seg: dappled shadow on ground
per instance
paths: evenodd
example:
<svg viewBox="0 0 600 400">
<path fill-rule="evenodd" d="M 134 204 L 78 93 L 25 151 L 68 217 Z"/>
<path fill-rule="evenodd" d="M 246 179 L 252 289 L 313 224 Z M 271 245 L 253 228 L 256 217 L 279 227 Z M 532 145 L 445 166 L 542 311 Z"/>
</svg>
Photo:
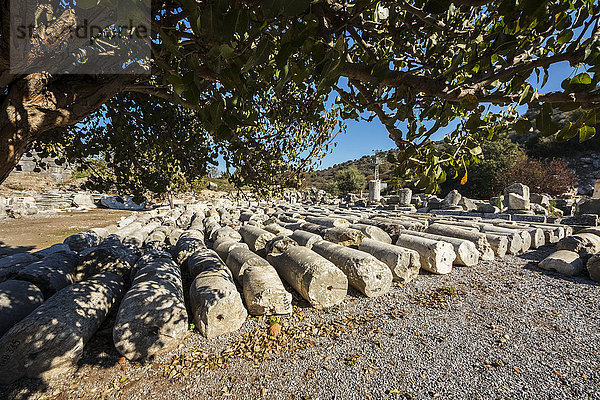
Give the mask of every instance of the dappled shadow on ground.
<svg viewBox="0 0 600 400">
<path fill-rule="evenodd" d="M 28 252 L 34 249 L 34 246 L 11 246 L 2 241 L 0 241 L 0 257 L 8 256 L 13 254 L 25 252 Z"/>
</svg>

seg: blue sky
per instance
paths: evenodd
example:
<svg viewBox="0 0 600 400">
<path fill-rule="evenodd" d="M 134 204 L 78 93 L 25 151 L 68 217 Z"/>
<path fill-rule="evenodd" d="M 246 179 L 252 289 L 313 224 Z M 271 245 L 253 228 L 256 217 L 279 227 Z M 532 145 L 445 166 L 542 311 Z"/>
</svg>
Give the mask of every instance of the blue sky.
<svg viewBox="0 0 600 400">
<path fill-rule="evenodd" d="M 319 169 L 324 169 L 345 161 L 359 158 L 365 155 L 372 155 L 374 150 L 387 150 L 395 147 L 394 142 L 389 138 L 388 132 L 376 117 L 372 122 L 346 120 L 347 128 L 347 132 L 337 136 L 337 147 L 329 154 L 325 156 Z M 562 62 L 554 65 L 549 68 L 549 77 L 548 81 L 544 87 L 540 88 L 542 73 L 540 77 L 540 84 L 536 84 L 536 77 L 534 73 L 528 81 L 541 92 L 561 91 L 561 82 L 567 77 L 583 71 L 582 67 L 577 70 L 571 67 L 568 62 Z M 444 134 L 451 132 L 454 126 L 440 129 L 432 139 L 437 140 L 443 138 Z M 526 106 L 522 106 L 517 109 L 522 113 L 528 110 Z"/>
</svg>

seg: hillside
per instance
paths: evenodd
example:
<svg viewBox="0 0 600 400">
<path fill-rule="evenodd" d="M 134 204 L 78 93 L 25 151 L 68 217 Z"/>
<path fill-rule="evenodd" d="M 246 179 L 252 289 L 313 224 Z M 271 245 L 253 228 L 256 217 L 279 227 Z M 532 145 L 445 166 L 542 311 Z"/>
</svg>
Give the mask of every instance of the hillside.
<svg viewBox="0 0 600 400">
<path fill-rule="evenodd" d="M 368 180 L 373 179 L 375 167 L 375 155 L 366 155 L 358 159 L 346 161 L 342 163 L 333 165 L 333 166 L 322 170 L 318 170 L 307 174 L 305 177 L 303 187 L 315 187 L 319 189 L 325 189 L 334 179 L 337 173 L 354 165 Z M 394 154 L 398 152 L 395 148 L 390 150 L 382 151 L 377 154 L 380 160 L 380 179 L 385 182 L 389 181 L 393 175 L 392 165 L 387 160 L 388 153 Z"/>
</svg>

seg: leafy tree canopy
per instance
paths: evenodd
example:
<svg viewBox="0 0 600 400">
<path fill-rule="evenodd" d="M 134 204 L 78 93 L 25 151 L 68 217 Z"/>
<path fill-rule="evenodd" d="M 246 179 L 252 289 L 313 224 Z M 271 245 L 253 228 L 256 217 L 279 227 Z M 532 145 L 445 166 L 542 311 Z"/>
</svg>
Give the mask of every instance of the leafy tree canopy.
<svg viewBox="0 0 600 400">
<path fill-rule="evenodd" d="M 312 1 L 308 0 L 226 1 L 169 0 L 152 2 L 152 48 L 150 76 L 114 75 L 90 76 L 40 74 L 8 75 L 6 44 L 0 45 L 0 87 L 5 88 L 0 98 L 0 147 L 3 151 L 0 176 L 5 176 L 28 144 L 50 129 L 74 124 L 86 118 L 98 118 L 96 113 L 110 99 L 116 115 L 134 102 L 143 109 L 151 96 L 192 110 L 200 131 L 226 150 L 226 159 L 236 170 L 238 182 L 272 181 L 283 170 L 293 170 L 302 156 L 320 152 L 334 133 L 335 119 L 379 119 L 402 152 L 393 160 L 399 170 L 417 178 L 417 187 L 434 191 L 447 177 L 447 171 L 466 180 L 466 166 L 482 158 L 481 141 L 509 131 L 527 132 L 533 129 L 566 141 L 577 135 L 583 141 L 593 136 L 600 117 L 598 85 L 600 62 L 599 5 L 592 0 L 488 0 Z M 69 1 L 58 2 L 51 24 L 65 23 L 65 12 L 73 10 L 74 19 L 98 7 L 128 14 L 142 3 L 136 0 L 80 1 L 77 8 Z M 559 91 L 543 91 L 552 65 L 568 61 L 574 72 L 565 78 Z M 559 127 L 551 118 L 553 109 L 582 111 L 579 118 Z M 445 146 L 438 146 L 430 139 L 437 131 L 457 122 L 457 127 L 444 138 Z M 518 104 L 541 110 L 533 124 L 517 112 Z M 7 42 L 7 14 L 3 8 L 1 43 Z M 325 109 L 330 93 L 336 94 L 333 112 Z M 121 122 L 111 122 L 114 131 L 132 124 L 121 118 Z M 115 134 L 101 129 L 85 136 Z"/>
</svg>

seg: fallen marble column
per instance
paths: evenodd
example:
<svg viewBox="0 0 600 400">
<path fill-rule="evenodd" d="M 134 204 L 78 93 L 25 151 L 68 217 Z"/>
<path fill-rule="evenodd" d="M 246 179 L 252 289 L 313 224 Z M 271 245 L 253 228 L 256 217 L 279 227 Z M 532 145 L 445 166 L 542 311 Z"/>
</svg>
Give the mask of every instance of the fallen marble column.
<svg viewBox="0 0 600 400">
<path fill-rule="evenodd" d="M 450 226 L 436 223 L 429 226 L 426 230 L 427 233 L 435 234 L 443 236 L 452 237 L 467 240 L 473 242 L 480 253 L 480 260 L 494 260 L 494 251 L 487 239 L 487 235 L 478 231 L 476 232 L 452 226 Z"/>
<path fill-rule="evenodd" d="M 274 256 L 268 255 L 267 259 L 283 279 L 287 282 L 305 299 L 314 307 L 318 309 L 326 309 L 341 303 L 347 294 L 348 280 L 345 274 L 332 263 L 310 249 L 302 246 L 293 246 L 281 254 Z"/>
<path fill-rule="evenodd" d="M 265 225 L 264 229 L 267 231 L 272 233 L 277 236 L 288 236 L 292 235 L 293 231 L 289 229 L 287 229 L 280 225 L 275 223 L 270 223 L 272 224 Z"/>
<path fill-rule="evenodd" d="M 371 239 L 365 237 L 359 246 L 359 250 L 370 254 L 388 266 L 392 273 L 393 280 L 406 283 L 411 281 L 417 277 L 421 265 L 419 253 L 413 250 L 394 245 Z"/>
<path fill-rule="evenodd" d="M 119 277 L 110 273 L 101 273 L 85 281 L 74 284 L 61 290 L 15 325 L 0 338 L 0 384 L 8 384 L 22 377 L 36 378 L 62 374 L 75 365 L 81 356 L 85 345 L 97 330 L 114 306 L 118 304 L 124 290 L 124 281 Z"/>
<path fill-rule="evenodd" d="M 503 258 L 506 254 L 508 250 L 508 237 L 491 233 L 485 233 L 486 238 L 490 246 L 493 251 L 493 253 L 496 257 Z"/>
<path fill-rule="evenodd" d="M 74 271 L 77 264 L 80 260 L 80 257 L 74 253 L 69 253 L 59 252 L 50 255 L 39 261 L 35 262 L 20 270 L 14 277 L 14 279 L 26 281 L 36 285 L 43 293 L 46 299 L 53 295 L 60 290 L 74 282 Z"/>
<path fill-rule="evenodd" d="M 196 275 L 190 289 L 190 302 L 196 325 L 202 335 L 211 338 L 238 330 L 243 324 L 247 316 L 247 312 L 232 277 L 231 273 L 227 267 L 214 251 L 202 249 L 193 254 L 189 259 L 190 270 Z"/>
<path fill-rule="evenodd" d="M 204 236 L 203 232 L 195 230 L 187 230 L 182 233 L 179 238 L 175 247 L 176 262 L 181 265 L 184 265 L 190 255 L 194 253 L 197 249 L 206 248 L 204 241 Z"/>
<path fill-rule="evenodd" d="M 381 241 L 381 242 L 391 244 L 392 240 L 389 234 L 382 229 L 374 225 L 370 225 L 359 223 L 355 223 L 350 226 L 350 228 L 360 230 L 367 238 L 371 239 Z"/>
<path fill-rule="evenodd" d="M 584 262 L 579 256 L 579 254 L 575 252 L 567 250 L 558 250 L 547 257 L 537 265 L 541 268 L 550 271 L 554 271 L 569 276 L 574 276 L 582 274 L 584 270 Z"/>
<path fill-rule="evenodd" d="M 597 254 L 593 256 L 587 261 L 586 267 L 591 280 L 595 281 L 596 282 L 600 282 L 600 254 Z"/>
<path fill-rule="evenodd" d="M 240 227 L 239 233 L 240 233 L 245 243 L 247 243 L 250 249 L 255 252 L 259 254 L 265 254 L 265 246 L 268 241 L 276 237 L 274 234 L 258 227 L 250 225 L 245 225 Z"/>
<path fill-rule="evenodd" d="M 187 333 L 188 325 L 187 313 L 185 308 L 180 268 L 166 253 L 152 252 L 141 257 L 135 265 L 132 272 L 132 285 L 120 305 L 113 330 L 113 338 L 115 347 L 119 353 L 129 360 L 146 360 L 151 359 L 156 355 L 169 350 L 178 346 Z"/>
<path fill-rule="evenodd" d="M 24 318 L 44 302 L 44 296 L 37 286 L 25 281 L 9 280 L 4 282 L 0 283 L 0 337 L 18 322 Z"/>
<path fill-rule="evenodd" d="M 530 238 L 530 248 L 536 249 L 546 244 L 546 237 L 544 229 L 535 226 L 529 225 L 531 226 L 516 224 L 503 223 L 499 223 L 495 225 L 498 227 L 512 229 L 517 230 L 523 232 L 527 232 Z M 553 229 L 547 229 L 551 234 L 551 236 L 555 236 Z"/>
<path fill-rule="evenodd" d="M 290 247 L 300 245 L 296 241 L 291 238 L 287 236 L 279 236 L 274 238 L 267 242 L 265 246 L 265 254 L 277 255 L 282 253 L 286 251 Z"/>
<path fill-rule="evenodd" d="M 418 252 L 420 257 L 421 268 L 433 273 L 440 274 L 449 274 L 452 270 L 452 264 L 456 257 L 453 246 L 447 242 L 428 239 L 415 236 L 408 234 L 401 234 L 397 240 L 396 245 L 414 250 Z"/>
<path fill-rule="evenodd" d="M 97 229 L 92 229 L 72 235 L 66 238 L 63 243 L 67 245 L 73 251 L 80 252 L 86 249 L 97 246 L 104 238 L 108 236 L 108 231 L 102 228 L 95 228 Z"/>
<path fill-rule="evenodd" d="M 473 242 L 463 239 L 421 232 L 406 231 L 406 234 L 425 238 L 433 240 L 447 242 L 452 245 L 456 254 L 456 259 L 454 260 L 454 264 L 466 266 L 470 267 L 478 264 L 480 256 L 480 254 Z"/>
<path fill-rule="evenodd" d="M 190 225 L 195 214 L 193 210 L 185 210 L 176 220 L 176 226 L 182 229 L 187 229 Z"/>
<path fill-rule="evenodd" d="M 312 223 L 308 222 L 301 222 L 298 227 L 294 229 L 292 227 L 286 226 L 289 229 L 294 230 L 299 229 L 323 236 L 328 228 L 322 225 Z"/>
<path fill-rule="evenodd" d="M 238 231 L 228 226 L 226 226 L 218 229 L 214 231 L 210 238 L 213 242 L 214 242 L 222 238 L 229 238 L 237 242 L 241 241 L 242 237 Z"/>
<path fill-rule="evenodd" d="M 336 227 L 340 227 L 347 228 L 351 224 L 347 220 L 342 218 L 322 217 L 307 216 L 305 220 L 311 223 L 321 225 L 328 228 Z"/>
<path fill-rule="evenodd" d="M 173 228 L 167 236 L 167 243 L 173 246 L 176 246 L 177 242 L 184 231 L 178 228 Z"/>
<path fill-rule="evenodd" d="M 138 218 L 138 214 L 133 214 L 120 220 L 117 224 L 118 228 L 122 228 L 134 222 Z"/>
<path fill-rule="evenodd" d="M 244 297 L 249 313 L 253 315 L 276 314 L 288 314 L 292 312 L 292 308 L 291 304 L 292 296 L 284 287 L 275 269 L 265 260 L 248 249 L 240 248 L 234 248 L 229 254 L 227 258 L 227 265 L 230 269 L 235 279 L 242 285 Z"/>
<path fill-rule="evenodd" d="M 40 260 L 40 257 L 37 256 L 30 253 L 17 253 L 12 255 L 11 255 L 0 258 L 0 282 L 2 282 L 10 279 L 13 277 L 21 270 L 32 263 Z"/>
<path fill-rule="evenodd" d="M 344 246 L 358 246 L 362 240 L 365 236 L 360 230 L 349 228 L 337 227 L 326 229 L 324 235 L 324 239 L 330 242 Z"/>
<path fill-rule="evenodd" d="M 130 232 L 123 236 L 122 241 L 124 244 L 128 244 L 133 245 L 139 248 L 141 248 L 149 234 L 161 225 L 159 221 L 151 221 L 134 232 Z"/>
<path fill-rule="evenodd" d="M 348 278 L 348 283 L 368 297 L 374 297 L 382 295 L 388 292 L 390 288 L 392 280 L 392 273 L 388 266 L 369 254 L 362 251 L 335 244 L 324 240 L 313 244 L 312 249 L 314 251 L 330 261 L 344 272 Z"/>
<path fill-rule="evenodd" d="M 304 246 L 311 249 L 313 244 L 316 242 L 323 240 L 323 238 L 319 235 L 305 231 L 301 230 L 297 230 L 289 237 L 296 241 L 299 245 Z"/>
<path fill-rule="evenodd" d="M 225 261 L 229 253 L 233 248 L 237 248 L 239 247 L 248 249 L 248 245 L 242 242 L 236 241 L 229 237 L 223 237 L 216 240 L 213 244 L 212 249 L 220 256 L 223 261 Z"/>
<path fill-rule="evenodd" d="M 164 243 L 169 235 L 173 228 L 170 226 L 165 225 L 161 225 L 155 229 L 149 234 L 145 240 L 144 244 L 147 245 L 150 243 Z"/>
<path fill-rule="evenodd" d="M 507 252 L 512 255 L 516 255 L 526 250 L 525 248 L 529 249 L 531 240 L 529 234 L 522 235 L 520 231 L 516 231 L 512 229 L 483 225 L 481 228 L 483 233 L 491 233 L 497 235 L 504 236 L 507 238 L 508 242 Z M 526 241 L 524 244 L 524 236 Z"/>
<path fill-rule="evenodd" d="M 204 232 L 205 236 L 207 239 L 212 241 L 212 239 L 217 231 L 222 228 L 222 226 L 212 218 L 206 218 L 204 222 Z"/>
<path fill-rule="evenodd" d="M 200 218 L 197 216 L 191 223 L 187 230 L 196 230 L 202 232 L 204 235 L 205 230 L 204 217 Z"/>
<path fill-rule="evenodd" d="M 122 244 L 119 240 L 115 241 L 104 241 L 94 250 L 85 256 L 82 261 L 77 264 L 74 271 L 74 277 L 75 281 L 81 281 L 102 272 L 111 272 L 121 277 L 126 283 L 130 282 L 130 271 L 139 258 L 139 249 Z"/>
</svg>

